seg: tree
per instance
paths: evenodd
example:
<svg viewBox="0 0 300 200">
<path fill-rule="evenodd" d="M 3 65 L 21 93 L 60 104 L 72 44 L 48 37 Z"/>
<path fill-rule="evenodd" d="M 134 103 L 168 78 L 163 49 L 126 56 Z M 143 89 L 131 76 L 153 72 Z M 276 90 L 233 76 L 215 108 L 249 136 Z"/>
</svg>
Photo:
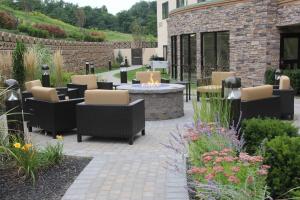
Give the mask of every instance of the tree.
<svg viewBox="0 0 300 200">
<path fill-rule="evenodd" d="M 25 79 L 25 74 L 24 59 L 23 59 L 25 51 L 26 51 L 26 48 L 24 44 L 25 43 L 17 42 L 16 47 L 13 53 L 13 78 L 19 82 L 20 87 L 23 87 Z"/>
<path fill-rule="evenodd" d="M 76 10 L 75 14 L 77 21 L 77 25 L 82 28 L 84 26 L 85 22 L 86 19 L 84 10 L 80 8 Z"/>
<path fill-rule="evenodd" d="M 145 41 L 145 28 L 142 26 L 141 25 L 138 20 L 134 20 L 131 25 L 131 31 L 133 38 L 135 42 L 140 42 Z"/>
<path fill-rule="evenodd" d="M 124 61 L 124 58 L 120 50 L 119 49 L 118 56 L 116 57 L 116 61 L 119 65 L 120 64 Z"/>
</svg>

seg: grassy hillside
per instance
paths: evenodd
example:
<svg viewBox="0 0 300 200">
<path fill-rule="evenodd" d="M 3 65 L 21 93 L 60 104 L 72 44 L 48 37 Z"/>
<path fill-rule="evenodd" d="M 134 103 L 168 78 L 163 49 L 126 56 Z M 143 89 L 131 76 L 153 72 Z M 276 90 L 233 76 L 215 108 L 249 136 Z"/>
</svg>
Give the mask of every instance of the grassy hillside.
<svg viewBox="0 0 300 200">
<path fill-rule="evenodd" d="M 25 12 L 17 10 L 15 10 L 9 7 L 2 5 L 0 5 L 0 11 L 3 10 L 11 13 L 18 18 L 21 22 L 30 24 L 34 24 L 38 23 L 55 25 L 58 26 L 64 30 L 68 34 L 77 33 L 83 30 L 78 27 L 74 26 L 63 22 L 59 20 L 51 18 L 41 13 L 37 12 Z M 132 35 L 123 33 L 105 30 L 99 30 L 106 34 L 106 40 L 109 41 L 131 41 L 132 39 Z M 93 31 L 89 29 L 84 29 L 84 31 L 91 32 L 89 31 Z"/>
</svg>

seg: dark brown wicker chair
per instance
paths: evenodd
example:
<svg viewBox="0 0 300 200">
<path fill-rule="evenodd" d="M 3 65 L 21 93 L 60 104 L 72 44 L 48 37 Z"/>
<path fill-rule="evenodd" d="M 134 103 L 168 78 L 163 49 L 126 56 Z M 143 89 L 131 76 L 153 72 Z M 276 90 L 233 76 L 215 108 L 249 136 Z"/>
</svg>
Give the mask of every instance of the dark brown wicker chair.
<svg viewBox="0 0 300 200">
<path fill-rule="evenodd" d="M 34 88 L 32 92 L 34 97 L 35 98 L 28 98 L 25 103 L 29 113 L 27 117 L 28 119 L 28 124 L 27 124 L 29 131 L 32 131 L 32 127 L 38 127 L 52 134 L 53 138 L 55 138 L 57 134 L 61 134 L 64 132 L 72 130 L 76 127 L 76 104 L 83 102 L 83 98 L 79 99 L 63 100 L 59 100 L 57 93 L 55 88 Z"/>
<path fill-rule="evenodd" d="M 242 88 L 241 91 L 242 95 L 241 104 L 241 116 L 242 120 L 245 119 L 256 118 L 260 117 L 261 118 L 274 118 L 279 119 L 280 117 L 280 97 L 278 96 L 274 96 L 272 95 L 273 91 L 273 87 L 270 85 L 264 85 L 266 86 L 262 86 L 247 88 Z"/>
<path fill-rule="evenodd" d="M 107 91 L 101 90 L 95 91 L 86 91 L 85 98 L 85 102 L 81 103 L 77 105 L 77 130 L 78 142 L 82 142 L 82 137 L 83 135 L 99 137 L 106 138 L 120 138 L 127 139 L 132 146 L 134 139 L 135 135 L 142 131 L 142 135 L 145 135 L 145 109 L 144 100 L 139 100 L 129 103 L 129 96 L 128 91 Z M 123 104 L 122 99 L 124 99 L 124 95 L 128 100 L 128 104 Z M 106 97 L 110 95 L 110 100 Z M 116 99 L 115 94 L 117 97 Z"/>
<path fill-rule="evenodd" d="M 293 120 L 294 118 L 294 100 L 295 92 L 293 88 L 291 87 L 290 83 L 290 79 L 286 76 L 281 76 L 280 81 L 280 85 L 276 86 L 274 86 L 273 95 L 279 96 L 280 98 L 280 103 L 281 119 L 289 120 Z"/>
</svg>

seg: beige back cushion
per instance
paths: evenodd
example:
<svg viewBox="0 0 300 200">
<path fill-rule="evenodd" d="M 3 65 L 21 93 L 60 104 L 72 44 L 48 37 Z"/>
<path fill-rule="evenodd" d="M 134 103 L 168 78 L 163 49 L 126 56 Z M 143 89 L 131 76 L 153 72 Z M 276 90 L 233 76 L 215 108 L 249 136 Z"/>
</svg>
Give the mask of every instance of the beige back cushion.
<svg viewBox="0 0 300 200">
<path fill-rule="evenodd" d="M 282 90 L 289 90 L 290 88 L 290 78 L 287 76 L 281 76 L 280 80 L 280 84 L 279 89 Z"/>
<path fill-rule="evenodd" d="M 83 85 L 87 85 L 87 89 L 91 90 L 93 89 L 97 89 L 97 79 L 96 75 L 73 75 L 71 78 L 72 83 L 74 84 Z"/>
<path fill-rule="evenodd" d="M 54 103 L 55 102 L 59 102 L 59 100 L 56 89 L 55 88 L 41 87 L 37 86 L 32 88 L 32 94 L 34 98 L 35 99 L 50 102 Z"/>
<path fill-rule="evenodd" d="M 140 81 L 141 84 L 148 83 L 150 82 L 152 76 L 153 81 L 159 83 L 161 82 L 161 72 L 159 71 L 150 71 L 152 72 L 148 71 L 150 72 L 136 72 L 136 79 Z"/>
<path fill-rule="evenodd" d="M 262 86 L 252 87 L 246 88 L 242 88 L 241 91 L 241 100 L 244 101 L 258 100 L 267 98 L 272 97 L 273 90 L 273 86 L 271 85 L 264 85 Z"/>
<path fill-rule="evenodd" d="M 32 88 L 36 86 L 38 86 L 42 87 L 41 81 L 39 80 L 35 80 L 27 82 L 25 84 L 26 91 L 31 92 L 32 92 Z"/>
<path fill-rule="evenodd" d="M 228 78 L 228 77 L 235 76 L 235 72 L 212 72 L 212 85 L 222 85 L 222 81 Z"/>
<path fill-rule="evenodd" d="M 129 98 L 129 92 L 126 90 L 86 90 L 85 93 L 85 103 L 91 105 L 128 105 L 130 101 Z"/>
</svg>

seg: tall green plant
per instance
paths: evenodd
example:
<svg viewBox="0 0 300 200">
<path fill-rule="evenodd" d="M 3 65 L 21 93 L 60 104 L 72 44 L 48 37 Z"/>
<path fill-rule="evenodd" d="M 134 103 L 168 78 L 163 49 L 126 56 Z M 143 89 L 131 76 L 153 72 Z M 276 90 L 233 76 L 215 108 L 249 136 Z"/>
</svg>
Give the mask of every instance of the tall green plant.
<svg viewBox="0 0 300 200">
<path fill-rule="evenodd" d="M 26 51 L 26 47 L 25 47 L 24 43 L 20 42 L 17 42 L 16 47 L 13 53 L 13 78 L 17 80 L 22 88 L 23 84 L 24 85 L 25 78 L 25 74 L 24 59 L 23 59 L 25 51 Z"/>
<path fill-rule="evenodd" d="M 229 127 L 231 118 L 230 105 L 230 103 L 226 100 L 228 99 L 221 98 L 221 94 L 218 93 L 216 94 L 201 95 L 201 104 L 199 104 L 195 101 L 193 102 L 194 112 L 194 118 L 195 124 L 197 121 L 201 121 L 207 123 L 211 123 L 218 122 L 224 127 Z"/>
</svg>

